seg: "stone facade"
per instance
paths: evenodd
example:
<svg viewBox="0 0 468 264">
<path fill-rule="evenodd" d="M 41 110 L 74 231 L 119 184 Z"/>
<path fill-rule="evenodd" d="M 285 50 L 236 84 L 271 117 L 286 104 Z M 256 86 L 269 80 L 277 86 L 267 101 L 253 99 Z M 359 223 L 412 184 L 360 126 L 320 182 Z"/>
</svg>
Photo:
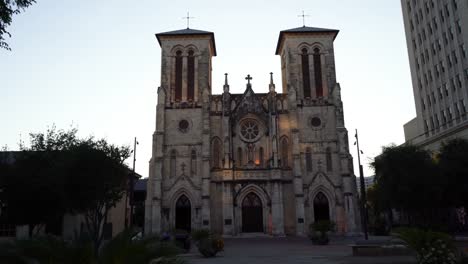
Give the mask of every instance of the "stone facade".
<svg viewBox="0 0 468 264">
<path fill-rule="evenodd" d="M 344 125 L 343 108 L 339 85 L 336 81 L 333 42 L 339 31 L 335 30 L 305 27 L 280 32 L 276 54 L 281 56 L 282 70 L 282 92 L 277 94 L 272 73 L 268 93 L 255 93 L 248 75 L 245 92 L 241 94 L 231 94 L 227 74 L 222 95 L 213 95 L 211 89 L 211 60 L 216 54 L 214 34 L 210 32 L 188 29 L 156 34 L 162 50 L 161 63 L 161 85 L 158 90 L 156 113 L 156 130 L 153 135 L 153 150 L 149 168 L 148 191 L 145 212 L 145 233 L 158 233 L 175 229 L 192 230 L 206 228 L 224 235 L 237 235 L 247 232 L 259 232 L 274 235 L 306 235 L 309 224 L 319 220 L 331 220 L 337 223 L 337 234 L 349 234 L 360 232 L 355 179 L 353 172 L 352 159 L 348 147 L 348 134 Z"/>
</svg>

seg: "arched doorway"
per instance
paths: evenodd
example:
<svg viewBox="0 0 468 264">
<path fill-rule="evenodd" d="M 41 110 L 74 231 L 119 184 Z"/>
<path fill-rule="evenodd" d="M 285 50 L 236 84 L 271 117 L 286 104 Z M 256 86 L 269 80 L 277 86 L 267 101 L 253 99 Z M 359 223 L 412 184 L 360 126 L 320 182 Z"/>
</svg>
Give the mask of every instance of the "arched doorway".
<svg viewBox="0 0 468 264">
<path fill-rule="evenodd" d="M 185 230 L 189 232 L 191 231 L 191 204 L 189 199 L 185 195 L 181 195 L 178 199 L 176 203 L 175 214 L 175 228 L 178 229 Z"/>
<path fill-rule="evenodd" d="M 314 206 L 314 218 L 315 222 L 322 220 L 330 220 L 330 214 L 329 203 L 327 197 L 321 192 L 319 192 L 315 197 L 313 202 Z"/>
<path fill-rule="evenodd" d="M 259 197 L 255 193 L 251 192 L 245 196 L 242 202 L 242 232 L 263 232 L 263 210 L 262 203 Z"/>
</svg>

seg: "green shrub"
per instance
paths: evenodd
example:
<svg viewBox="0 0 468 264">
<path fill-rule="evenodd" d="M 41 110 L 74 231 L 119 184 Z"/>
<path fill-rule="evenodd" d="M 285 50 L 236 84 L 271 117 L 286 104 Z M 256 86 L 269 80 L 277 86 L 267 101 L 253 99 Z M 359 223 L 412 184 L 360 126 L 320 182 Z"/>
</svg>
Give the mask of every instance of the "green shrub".
<svg viewBox="0 0 468 264">
<path fill-rule="evenodd" d="M 186 261 L 175 256 L 181 252 L 173 243 L 162 241 L 156 236 L 139 239 L 133 239 L 135 233 L 127 229 L 103 245 L 97 257 L 95 256 L 92 242 L 88 239 L 84 237 L 80 237 L 72 241 L 66 241 L 60 238 L 51 236 L 40 237 L 27 240 L 6 241 L 0 244 L 0 263 L 11 264 L 34 264 L 38 263 L 57 264 L 122 264 L 126 263 L 139 264 L 155 263 L 162 264 L 180 264 Z"/>
<path fill-rule="evenodd" d="M 197 242 L 203 239 L 209 238 L 211 236 L 211 232 L 207 229 L 199 229 L 201 230 L 196 230 L 192 232 L 192 239 Z"/>
<path fill-rule="evenodd" d="M 396 236 L 404 241 L 408 247 L 414 250 L 419 264 L 439 264 L 443 263 L 450 264 L 456 264 L 457 262 L 456 247 L 454 246 L 452 238 L 448 235 L 444 233 L 423 230 L 415 228 L 400 228 L 395 231 Z"/>
<path fill-rule="evenodd" d="M 202 230 L 197 230 L 192 232 L 192 237 L 194 241 L 195 241 L 199 251 L 204 257 L 213 257 L 219 252 L 224 250 L 224 241 L 221 237 L 211 233 L 209 230 L 205 229 L 200 229 Z"/>
<path fill-rule="evenodd" d="M 309 225 L 309 237 L 312 241 L 315 244 L 324 245 L 329 243 L 328 232 L 334 230 L 335 226 L 335 223 L 331 221 L 325 220 L 321 220 L 313 223 Z"/>
</svg>

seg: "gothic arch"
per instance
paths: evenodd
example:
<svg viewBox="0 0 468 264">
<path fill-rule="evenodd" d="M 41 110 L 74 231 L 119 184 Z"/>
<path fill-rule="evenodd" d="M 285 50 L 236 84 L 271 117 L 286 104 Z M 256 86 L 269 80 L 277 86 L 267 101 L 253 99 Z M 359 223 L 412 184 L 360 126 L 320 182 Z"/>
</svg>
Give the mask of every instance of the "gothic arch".
<svg viewBox="0 0 468 264">
<path fill-rule="evenodd" d="M 170 54 L 173 56 L 175 56 L 178 51 L 181 51 L 183 56 L 185 52 L 185 48 L 184 46 L 179 44 L 180 45 L 176 45 L 171 49 Z"/>
<path fill-rule="evenodd" d="M 287 136 L 284 135 L 280 137 L 279 144 L 279 150 L 281 163 L 281 167 L 286 168 L 291 166 L 290 162 L 291 162 L 290 154 L 291 146 L 289 139 Z"/>
<path fill-rule="evenodd" d="M 186 196 L 190 203 L 190 212 L 191 228 L 193 229 L 197 227 L 197 224 L 196 207 L 199 207 L 198 202 L 194 197 L 195 197 L 192 192 L 188 189 L 184 187 L 181 187 L 171 195 L 170 196 L 170 205 L 169 224 L 171 228 L 175 228 L 176 226 L 176 213 L 177 203 L 182 196 Z"/>
<path fill-rule="evenodd" d="M 300 50 L 301 71 L 302 79 L 302 92 L 303 98 L 311 98 L 312 94 L 311 78 L 310 59 L 310 55 L 311 53 L 308 47 L 303 46 Z"/>
<path fill-rule="evenodd" d="M 323 193 L 328 200 L 329 210 L 329 216 L 330 220 L 336 223 L 336 203 L 337 203 L 335 195 L 335 191 L 333 187 L 327 184 L 320 184 L 311 189 L 310 188 L 305 202 L 306 206 L 305 208 L 306 214 L 306 219 L 307 225 L 313 223 L 315 218 L 314 207 L 314 200 L 318 193 Z"/>
<path fill-rule="evenodd" d="M 332 155 L 333 155 L 332 151 L 330 147 L 327 147 L 326 150 L 326 168 L 327 172 L 329 172 L 333 171 L 333 159 Z"/>
<path fill-rule="evenodd" d="M 276 102 L 278 112 L 279 111 L 285 110 L 283 108 L 283 104 L 281 100 L 279 98 Z"/>
<path fill-rule="evenodd" d="M 177 153 L 176 149 L 171 149 L 169 156 L 169 176 L 172 178 L 176 177 L 177 167 Z"/>
<path fill-rule="evenodd" d="M 245 197 L 251 193 L 255 194 L 260 200 L 262 204 L 262 214 L 263 232 L 267 232 L 268 223 L 268 219 L 271 213 L 270 207 L 271 205 L 271 201 L 270 197 L 266 191 L 266 190 L 255 184 L 248 184 L 240 189 L 236 194 L 234 198 L 235 206 L 234 208 L 235 212 L 235 220 L 236 225 L 235 228 L 239 234 L 242 230 L 242 203 Z"/>
<path fill-rule="evenodd" d="M 190 50 L 193 51 L 193 56 L 197 57 L 198 55 L 199 57 L 200 53 L 198 49 L 195 45 L 190 44 L 190 45 L 185 46 L 184 49 L 185 49 L 185 53 L 187 56 Z"/>
<path fill-rule="evenodd" d="M 222 146 L 222 142 L 220 138 L 218 137 L 213 137 L 211 141 L 211 167 L 214 168 L 221 168 L 222 164 L 221 165 L 223 149 Z"/>
<path fill-rule="evenodd" d="M 200 55 L 200 53 L 198 49 L 195 45 L 191 44 L 184 46 L 180 44 L 177 44 L 179 45 L 176 45 L 170 50 L 170 54 L 174 56 L 178 52 L 176 51 L 180 51 L 182 52 L 182 56 L 186 57 L 191 49 L 194 53 L 193 55 L 195 56 L 195 57 Z"/>
<path fill-rule="evenodd" d="M 330 213 L 331 211 L 329 199 L 327 197 L 323 192 L 318 192 L 313 198 L 313 203 L 314 221 L 328 220 L 329 221 L 331 220 Z"/>
<path fill-rule="evenodd" d="M 325 84 L 324 79 L 325 79 L 323 75 L 324 75 L 325 70 L 322 66 L 324 62 L 323 54 L 321 49 L 318 47 L 314 47 L 312 51 L 313 65 L 314 68 L 315 94 L 317 98 L 322 97 L 324 96 Z"/>
<path fill-rule="evenodd" d="M 197 159 L 198 157 L 197 152 L 195 148 L 193 148 L 190 153 L 190 176 L 196 176 L 197 174 Z"/>
<path fill-rule="evenodd" d="M 301 54 L 303 49 L 306 48 L 308 51 L 311 55 L 315 48 L 319 48 L 322 51 L 326 50 L 325 49 L 324 45 L 320 42 L 306 43 L 308 42 L 302 42 L 297 46 L 297 50 L 298 54 Z"/>
<path fill-rule="evenodd" d="M 317 49 L 318 48 L 322 54 L 325 53 L 325 48 L 323 44 L 319 42 L 315 42 L 310 45 L 312 53 L 315 49 Z"/>
<path fill-rule="evenodd" d="M 298 54 L 302 54 L 303 50 L 306 49 L 309 53 L 310 49 L 310 44 L 304 42 L 302 43 L 297 46 L 297 50 Z"/>
<path fill-rule="evenodd" d="M 198 203 L 195 199 L 195 197 L 192 191 L 188 190 L 190 189 L 185 186 L 182 186 L 176 190 L 169 196 L 170 206 L 171 208 L 175 208 L 178 198 L 183 195 L 187 196 L 187 197 L 190 201 L 192 205 L 192 207 L 195 207 Z"/>
<path fill-rule="evenodd" d="M 240 205 L 242 201 L 248 193 L 253 192 L 257 195 L 258 195 L 261 200 L 263 205 L 265 206 L 269 206 L 271 204 L 271 200 L 269 195 L 266 190 L 255 184 L 248 184 L 237 191 L 234 198 L 235 202 L 235 205 L 239 206 Z"/>
<path fill-rule="evenodd" d="M 311 147 L 306 147 L 305 154 L 305 163 L 306 171 L 308 172 L 312 172 L 313 168 L 312 150 Z"/>
</svg>

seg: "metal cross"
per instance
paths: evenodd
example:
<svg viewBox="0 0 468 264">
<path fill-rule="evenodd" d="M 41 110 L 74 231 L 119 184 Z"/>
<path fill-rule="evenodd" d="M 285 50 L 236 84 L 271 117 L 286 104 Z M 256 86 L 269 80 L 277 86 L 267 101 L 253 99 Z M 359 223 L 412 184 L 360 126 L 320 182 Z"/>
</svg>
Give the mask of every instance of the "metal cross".
<svg viewBox="0 0 468 264">
<path fill-rule="evenodd" d="M 186 19 L 187 21 L 187 29 L 189 29 L 189 22 L 191 18 L 195 18 L 196 17 L 191 17 L 189 16 L 189 12 L 187 12 L 187 16 L 186 17 L 182 17 L 182 19 Z"/>
<path fill-rule="evenodd" d="M 250 75 L 249 73 L 245 79 L 249 82 L 247 83 L 250 84 L 250 80 L 254 79 L 250 76 Z"/>
<path fill-rule="evenodd" d="M 302 15 L 298 15 L 298 17 L 302 17 L 303 21 L 303 27 L 305 27 L 305 17 L 309 17 L 309 15 L 305 15 L 304 11 L 302 11 Z"/>
</svg>

